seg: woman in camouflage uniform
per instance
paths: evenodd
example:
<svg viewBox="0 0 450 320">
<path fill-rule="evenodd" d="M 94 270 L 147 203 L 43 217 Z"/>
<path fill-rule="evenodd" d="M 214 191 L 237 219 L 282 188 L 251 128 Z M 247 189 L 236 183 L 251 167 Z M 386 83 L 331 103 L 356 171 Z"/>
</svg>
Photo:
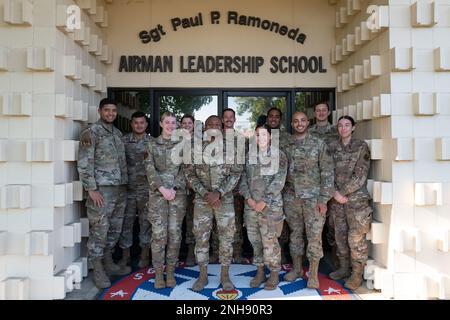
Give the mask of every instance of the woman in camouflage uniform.
<svg viewBox="0 0 450 320">
<path fill-rule="evenodd" d="M 172 150 L 182 141 L 172 141 L 171 138 L 176 128 L 177 124 L 176 117 L 171 113 L 167 112 L 162 115 L 160 123 L 162 130 L 161 135 L 148 144 L 144 162 L 150 187 L 148 208 L 149 212 L 149 220 L 152 225 L 152 237 L 151 241 L 152 259 L 153 264 L 156 273 L 155 278 L 155 288 L 159 289 L 167 287 L 175 287 L 176 283 L 174 275 L 179 253 L 182 236 L 181 233 L 182 224 L 186 211 L 186 182 L 182 171 L 181 164 L 177 164 L 172 161 Z M 165 259 L 167 263 L 166 273 L 168 278 L 164 282 L 163 272 Z"/>
<path fill-rule="evenodd" d="M 267 153 L 266 157 L 271 156 L 278 162 L 278 166 L 273 167 L 273 163 L 262 164 L 260 156 L 252 160 L 252 155 L 247 154 L 246 165 L 241 179 L 240 188 L 240 192 L 245 199 L 244 219 L 249 239 L 252 244 L 254 253 L 254 262 L 257 267 L 257 273 L 250 283 L 251 287 L 256 288 L 265 282 L 264 287 L 267 290 L 273 290 L 277 288 L 279 281 L 279 272 L 281 268 L 281 249 L 278 240 L 283 224 L 284 217 L 283 210 L 283 200 L 281 192 L 284 186 L 286 177 L 288 164 L 286 155 L 283 151 L 274 149 L 270 147 L 271 130 L 268 126 L 261 126 L 256 129 L 256 138 L 258 147 L 260 152 Z M 264 271 L 264 264 L 270 269 L 270 276 L 267 282 Z M 276 152 L 279 152 L 278 160 L 276 157 Z"/>
<path fill-rule="evenodd" d="M 340 139 L 331 143 L 329 148 L 335 163 L 335 196 L 330 202 L 330 214 L 334 215 L 335 227 L 335 237 L 337 248 L 337 254 L 340 264 L 340 268 L 328 276 L 335 280 L 346 278 L 351 274 L 350 278 L 345 283 L 346 287 L 355 291 L 361 284 L 364 267 L 368 258 L 368 247 L 366 236 L 370 229 L 372 218 L 372 209 L 369 203 L 370 197 L 366 187 L 370 164 L 370 153 L 367 143 L 352 137 L 355 126 L 355 120 L 349 116 L 341 116 L 338 122 L 338 131 Z"/>
</svg>

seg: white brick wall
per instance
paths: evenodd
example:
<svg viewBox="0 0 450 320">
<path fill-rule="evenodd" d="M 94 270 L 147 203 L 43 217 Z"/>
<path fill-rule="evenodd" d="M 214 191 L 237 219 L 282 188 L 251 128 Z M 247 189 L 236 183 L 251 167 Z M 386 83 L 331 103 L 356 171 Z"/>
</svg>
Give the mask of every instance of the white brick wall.
<svg viewBox="0 0 450 320">
<path fill-rule="evenodd" d="M 98 119 L 95 113 L 88 114 L 88 107 L 95 107 L 106 92 L 105 65 L 111 52 L 107 46 L 104 31 L 107 15 L 102 1 L 77 1 L 82 7 L 83 35 L 79 36 L 79 32 L 70 32 L 64 27 L 67 19 L 66 7 L 77 2 L 67 0 L 0 0 L 0 220 L 0 299 L 61 299 L 74 288 L 73 283 L 80 282 L 87 273 L 87 260 L 81 256 L 81 228 L 80 217 L 86 216 L 81 209 L 82 194 L 76 170 L 79 130 Z M 81 82 L 83 69 L 88 70 L 85 85 Z M 76 41 L 78 36 L 83 42 Z M 85 229 L 83 235 L 88 235 Z"/>
<path fill-rule="evenodd" d="M 366 269 L 366 277 L 369 281 L 369 285 L 382 290 L 386 297 L 407 298 L 450 298 L 450 256 L 448 252 L 450 223 L 450 208 L 446 200 L 450 197 L 449 129 L 450 125 L 448 102 L 450 90 L 449 54 L 450 40 L 450 1 L 413 0 L 409 1 L 357 1 L 365 4 L 358 13 L 342 18 L 342 12 L 354 2 L 341 0 L 336 3 L 336 11 L 339 15 L 336 34 L 338 44 L 345 39 L 353 39 L 352 34 L 362 32 L 354 38 L 365 38 L 360 26 L 367 20 L 367 6 L 372 5 L 382 6 L 380 21 L 383 27 L 375 33 L 370 33 L 371 40 L 365 41 L 341 57 L 334 52 L 339 48 L 332 48 L 338 71 L 338 109 L 335 116 L 347 114 L 357 105 L 357 136 L 368 141 L 372 152 L 372 168 L 370 177 L 373 181 L 374 221 L 369 237 L 372 241 L 371 256 L 375 261 L 371 262 Z M 346 75 L 358 69 L 363 66 L 363 83 L 348 81 Z M 379 56 L 381 75 L 371 76 L 371 64 L 367 59 Z"/>
</svg>

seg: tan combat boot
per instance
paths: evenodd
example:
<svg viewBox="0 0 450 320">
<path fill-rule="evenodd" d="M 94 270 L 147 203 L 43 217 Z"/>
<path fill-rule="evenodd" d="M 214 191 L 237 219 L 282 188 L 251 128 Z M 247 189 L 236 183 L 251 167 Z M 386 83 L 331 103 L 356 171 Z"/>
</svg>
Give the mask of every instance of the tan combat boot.
<svg viewBox="0 0 450 320">
<path fill-rule="evenodd" d="M 274 290 L 278 287 L 279 281 L 279 272 L 277 271 L 271 271 L 268 279 L 265 283 L 264 288 L 266 290 Z"/>
<path fill-rule="evenodd" d="M 296 255 L 294 256 L 293 257 L 293 267 L 291 271 L 287 273 L 284 277 L 284 281 L 291 282 L 292 282 L 299 278 L 303 277 L 302 257 L 301 255 Z"/>
<path fill-rule="evenodd" d="M 200 273 L 199 277 L 194 284 L 192 288 L 193 291 L 198 292 L 203 290 L 204 288 L 208 283 L 207 265 L 199 265 Z"/>
<path fill-rule="evenodd" d="M 107 250 L 105 249 L 104 253 L 103 264 L 106 274 L 110 276 L 119 275 L 119 276 L 124 275 L 131 273 L 131 268 L 127 266 L 121 267 L 118 265 L 114 263 L 111 250 Z"/>
<path fill-rule="evenodd" d="M 195 261 L 195 245 L 193 244 L 189 244 L 188 247 L 188 251 L 186 259 L 186 266 L 191 267 L 191 266 L 195 266 L 196 262 Z"/>
<path fill-rule="evenodd" d="M 345 258 L 341 258 L 339 259 L 340 263 L 339 261 L 340 268 L 335 271 L 330 273 L 329 276 L 330 278 L 334 280 L 338 280 L 346 278 L 350 276 L 349 259 Z"/>
<path fill-rule="evenodd" d="M 157 289 L 162 289 L 166 287 L 166 283 L 164 279 L 163 271 L 163 267 L 162 267 L 155 269 L 155 277 L 154 288 Z"/>
<path fill-rule="evenodd" d="M 104 289 L 110 287 L 111 283 L 104 270 L 104 269 L 101 258 L 91 259 L 93 267 L 93 280 L 96 287 L 100 289 Z"/>
<path fill-rule="evenodd" d="M 169 264 L 166 268 L 166 286 L 172 288 L 174 288 L 176 285 L 176 281 L 174 273 L 175 273 L 175 266 L 169 266 Z"/>
<path fill-rule="evenodd" d="M 126 248 L 122 250 L 122 255 L 121 260 L 116 264 L 121 268 L 125 267 L 130 264 L 131 261 L 130 256 L 130 248 Z"/>
<path fill-rule="evenodd" d="M 148 267 L 150 263 L 150 259 L 149 254 L 150 248 L 149 246 L 145 246 L 141 248 L 141 252 L 140 259 L 138 264 L 139 268 L 143 268 Z"/>
<path fill-rule="evenodd" d="M 319 289 L 318 270 L 319 264 L 319 260 L 312 260 L 311 262 L 310 260 L 309 273 L 307 287 L 311 289 Z"/>
<path fill-rule="evenodd" d="M 228 291 L 230 291 L 234 289 L 234 286 L 229 277 L 229 266 L 221 266 L 221 271 L 220 280 L 223 290 Z"/>
<path fill-rule="evenodd" d="M 266 281 L 266 278 L 264 270 L 264 266 L 258 266 L 257 268 L 257 272 L 255 276 L 250 282 L 250 287 L 253 288 L 257 288 L 263 283 Z"/>
<path fill-rule="evenodd" d="M 350 278 L 345 282 L 344 286 L 352 290 L 355 290 L 361 286 L 363 280 L 362 276 L 363 276 L 364 265 L 362 263 L 358 262 L 353 262 L 352 265 L 352 272 Z"/>
</svg>

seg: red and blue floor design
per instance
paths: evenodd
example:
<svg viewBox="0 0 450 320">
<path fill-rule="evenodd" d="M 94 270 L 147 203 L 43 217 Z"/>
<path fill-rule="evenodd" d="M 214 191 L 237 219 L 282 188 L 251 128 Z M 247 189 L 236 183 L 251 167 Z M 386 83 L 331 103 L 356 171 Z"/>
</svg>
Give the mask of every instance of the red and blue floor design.
<svg viewBox="0 0 450 320">
<path fill-rule="evenodd" d="M 131 274 L 114 281 L 111 287 L 104 290 L 99 297 L 100 300 L 250 300 L 257 299 L 306 300 L 359 300 L 358 296 L 343 286 L 344 281 L 334 281 L 327 276 L 331 270 L 327 264 L 321 262 L 319 272 L 320 289 L 306 289 L 308 268 L 304 266 L 305 279 L 299 279 L 294 282 L 287 282 L 283 281 L 284 274 L 291 269 L 291 265 L 283 265 L 280 275 L 280 283 L 278 288 L 272 291 L 264 290 L 262 285 L 258 288 L 250 288 L 249 283 L 256 273 L 256 267 L 251 264 L 234 264 L 230 266 L 230 277 L 235 286 L 235 290 L 228 292 L 223 291 L 220 284 L 220 264 L 212 264 L 208 265 L 209 283 L 202 292 L 195 292 L 191 290 L 193 284 L 199 275 L 199 266 L 186 267 L 184 262 L 180 262 L 175 273 L 177 284 L 176 288 L 168 288 L 156 290 L 154 286 L 154 268 L 146 268 L 135 271 Z M 270 273 L 266 269 L 266 274 Z"/>
</svg>

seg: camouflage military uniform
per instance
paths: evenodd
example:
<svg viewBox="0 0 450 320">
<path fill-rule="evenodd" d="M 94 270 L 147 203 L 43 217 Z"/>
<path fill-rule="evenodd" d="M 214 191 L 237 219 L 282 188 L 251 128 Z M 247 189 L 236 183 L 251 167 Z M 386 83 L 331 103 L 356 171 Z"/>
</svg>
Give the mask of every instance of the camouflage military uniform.
<svg viewBox="0 0 450 320">
<path fill-rule="evenodd" d="M 89 239 L 87 244 L 89 257 L 92 259 L 103 257 L 105 250 L 112 250 L 117 243 L 121 233 L 126 201 L 127 170 L 124 145 L 121 139 L 122 135 L 118 129 L 100 120 L 86 129 L 81 133 L 78 160 L 78 170 L 81 182 L 86 191 L 99 191 L 102 195 L 104 199 L 104 205 L 101 209 L 95 205 L 89 195 L 86 202 L 87 212 L 89 222 Z"/>
<path fill-rule="evenodd" d="M 281 192 L 284 186 L 286 177 L 288 164 L 286 154 L 280 150 L 279 153 L 279 167 L 277 171 L 269 175 L 261 175 L 261 168 L 270 169 L 270 165 L 251 164 L 247 160 L 240 184 L 240 191 L 245 200 L 252 199 L 258 202 L 263 200 L 266 204 L 265 209 L 260 214 L 255 211 L 245 202 L 244 218 L 248 236 L 252 244 L 254 253 L 253 263 L 257 266 L 262 266 L 266 265 L 271 271 L 281 271 L 281 249 L 278 242 L 277 225 L 283 222 L 285 217 L 283 211 L 283 200 Z"/>
<path fill-rule="evenodd" d="M 307 254 L 308 260 L 320 260 L 323 256 L 322 242 L 321 235 L 326 216 L 319 213 L 316 207 L 317 203 L 326 204 L 330 198 L 334 195 L 334 175 L 332 158 L 324 141 L 308 133 L 304 139 L 296 141 L 286 149 L 289 165 L 285 189 L 283 192 L 284 208 L 287 222 L 291 232 L 290 241 L 290 250 L 292 256 L 304 256 L 304 244 L 303 233 L 305 229 L 308 242 Z"/>
<path fill-rule="evenodd" d="M 288 263 L 288 250 L 289 250 L 288 246 L 290 239 L 290 232 L 287 220 L 284 220 L 283 227 L 281 234 L 279 237 L 279 242 L 281 247 L 283 264 L 284 263 Z M 294 142 L 293 138 L 291 134 L 285 130 L 284 129 L 280 129 L 279 134 L 279 145 L 280 149 L 286 152 L 286 148 Z"/>
<path fill-rule="evenodd" d="M 346 204 L 341 204 L 332 199 L 330 207 L 330 214 L 334 215 L 335 227 L 335 233 L 337 249 L 337 254 L 339 258 L 347 258 L 351 252 L 351 258 L 352 262 L 366 263 L 368 255 L 368 247 L 366 239 L 366 234 L 370 229 L 372 218 L 372 209 L 369 204 L 370 196 L 366 188 L 368 175 L 370 164 L 370 152 L 366 143 L 360 140 L 352 139 L 348 145 L 344 146 L 340 141 L 336 141 L 330 144 L 330 152 L 332 153 L 335 165 L 335 185 L 338 192 L 349 199 Z"/>
<path fill-rule="evenodd" d="M 181 165 L 172 162 L 171 153 L 173 149 L 179 142 L 171 141 L 160 136 L 147 144 L 147 154 L 144 161 L 147 178 L 150 185 L 148 208 L 149 220 L 152 226 L 151 248 L 152 252 L 152 261 L 155 269 L 162 269 L 166 260 L 168 266 L 176 266 L 178 259 L 182 236 L 181 232 L 182 224 L 186 211 L 186 183 Z M 175 199 L 168 202 L 158 190 L 162 186 L 166 188 L 173 188 L 177 191 Z"/>
<path fill-rule="evenodd" d="M 146 146 L 153 137 L 146 135 L 141 139 L 137 140 L 133 133 L 129 133 L 122 138 L 125 147 L 128 175 L 127 198 L 127 203 L 119 245 L 122 249 L 131 248 L 133 241 L 133 227 L 136 216 L 138 214 L 140 230 L 139 235 L 140 244 L 141 248 L 150 246 L 150 232 L 151 227 L 148 218 L 147 206 L 149 195 L 149 186 L 145 171 L 144 162 L 144 155 Z"/>
<path fill-rule="evenodd" d="M 314 135 L 321 139 L 325 141 L 328 147 L 329 147 L 332 142 L 339 140 L 339 135 L 336 126 L 332 125 L 329 123 L 325 126 L 319 126 L 315 124 L 308 128 L 308 132 L 312 135 Z M 327 210 L 327 216 L 326 220 L 327 228 L 326 237 L 329 245 L 333 247 L 336 245 L 335 241 L 333 216 L 329 214 L 330 210 Z"/>
<path fill-rule="evenodd" d="M 232 245 L 235 232 L 235 215 L 233 197 L 232 192 L 240 178 L 243 166 L 236 164 L 227 164 L 224 150 L 223 163 L 218 163 L 186 164 L 185 169 L 186 178 L 193 188 L 196 194 L 194 202 L 194 233 L 196 240 L 196 244 L 195 251 L 197 263 L 201 266 L 207 265 L 209 261 L 209 240 L 213 224 L 213 219 L 215 219 L 217 224 L 219 241 L 219 254 L 221 266 L 229 266 L 232 261 L 233 248 Z M 217 209 L 210 207 L 204 198 L 207 192 L 218 191 L 221 195 L 221 207 Z M 204 141 L 202 151 L 212 142 Z"/>
<path fill-rule="evenodd" d="M 193 222 L 194 202 L 195 194 L 193 190 L 189 188 L 187 190 L 187 196 L 186 217 L 186 234 L 185 243 L 188 245 L 195 244 L 195 237 L 193 231 Z"/>
</svg>

